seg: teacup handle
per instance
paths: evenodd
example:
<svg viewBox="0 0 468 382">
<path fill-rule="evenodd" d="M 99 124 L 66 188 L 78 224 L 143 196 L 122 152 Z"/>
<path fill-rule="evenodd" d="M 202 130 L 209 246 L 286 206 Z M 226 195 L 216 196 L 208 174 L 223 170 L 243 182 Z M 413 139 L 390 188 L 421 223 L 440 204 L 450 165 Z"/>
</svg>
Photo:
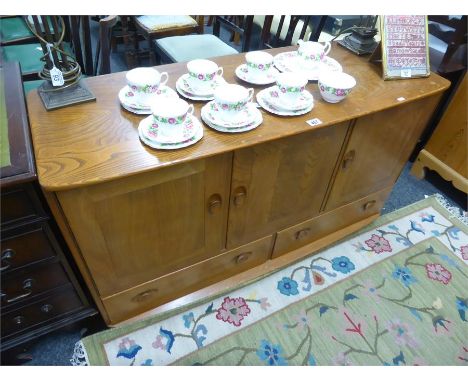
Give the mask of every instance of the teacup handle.
<svg viewBox="0 0 468 382">
<path fill-rule="evenodd" d="M 298 44 L 300 46 L 304 41 L 301 39 L 300 38 L 297 42 L 297 46 Z"/>
<path fill-rule="evenodd" d="M 249 94 L 248 101 L 249 103 L 252 99 L 254 94 L 254 90 L 253 88 L 249 88 L 247 89 Z"/>
<path fill-rule="evenodd" d="M 194 108 L 193 104 L 190 104 L 187 110 L 187 115 L 193 115 L 194 109 Z"/>
<path fill-rule="evenodd" d="M 328 42 L 325 42 L 324 47 L 324 55 L 328 55 L 328 53 L 329 53 L 331 49 L 331 45 L 330 42 L 326 41 Z"/>
<path fill-rule="evenodd" d="M 217 73 L 217 75 L 221 77 L 223 74 L 223 67 L 219 67 L 216 73 Z"/>
<path fill-rule="evenodd" d="M 167 72 L 162 72 L 160 76 L 160 86 L 164 86 L 167 82 L 169 77 Z M 165 76 L 165 78 L 163 81 L 163 76 Z"/>
</svg>

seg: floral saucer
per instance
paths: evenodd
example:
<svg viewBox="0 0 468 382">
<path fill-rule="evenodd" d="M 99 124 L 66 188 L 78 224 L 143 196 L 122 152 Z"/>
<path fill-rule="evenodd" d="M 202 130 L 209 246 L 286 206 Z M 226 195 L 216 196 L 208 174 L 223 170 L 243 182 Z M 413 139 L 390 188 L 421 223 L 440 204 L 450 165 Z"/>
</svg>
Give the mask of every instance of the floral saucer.
<svg viewBox="0 0 468 382">
<path fill-rule="evenodd" d="M 205 115 L 205 116 L 211 123 L 224 128 L 238 128 L 246 126 L 252 123 L 256 119 L 258 119 L 258 114 L 259 112 L 253 103 L 248 103 L 244 109 L 238 113 L 238 117 L 234 120 L 228 121 L 222 118 L 219 114 L 219 110 L 217 105 L 214 100 L 203 106 L 202 111 Z"/>
<path fill-rule="evenodd" d="M 286 111 L 295 111 L 305 109 L 309 107 L 314 101 L 312 94 L 306 90 L 303 91 L 300 97 L 293 103 L 285 100 L 280 97 L 280 91 L 277 85 L 268 88 L 268 100 L 267 98 L 268 103 L 279 109 Z"/>
<path fill-rule="evenodd" d="M 213 118 L 213 114 L 209 106 L 205 105 L 201 110 L 201 118 L 208 126 L 217 131 L 227 133 L 239 133 L 249 131 L 254 129 L 260 125 L 264 121 L 261 112 L 252 104 L 251 106 L 253 110 L 252 111 L 255 117 L 251 122 L 245 125 L 236 127 L 228 127 L 216 124 Z"/>
<path fill-rule="evenodd" d="M 236 68 L 235 73 L 237 77 L 246 82 L 257 85 L 267 85 L 276 82 L 276 76 L 280 71 L 272 66 L 268 72 L 266 76 L 260 77 L 255 77 L 249 74 L 248 68 L 246 64 L 242 64 Z"/>
<path fill-rule="evenodd" d="M 150 105 L 144 105 L 137 102 L 133 99 L 134 95 L 129 86 L 127 85 L 120 90 L 118 95 L 121 105 L 127 110 L 134 113 L 139 114 L 152 114 Z M 164 85 L 155 93 L 154 98 L 155 99 L 162 96 L 167 97 L 174 97 L 178 98 L 177 93 L 172 89 Z"/>
<path fill-rule="evenodd" d="M 316 69 L 308 69 L 303 66 L 301 60 L 298 56 L 297 51 L 292 51 L 288 52 L 284 52 L 279 54 L 274 57 L 274 65 L 282 72 L 302 72 L 307 77 L 309 81 L 317 81 L 319 77 L 321 71 L 326 70 L 338 72 L 342 72 L 342 67 L 337 61 L 330 57 L 325 56 L 323 60 Z"/>
<path fill-rule="evenodd" d="M 272 98 L 270 95 L 271 88 L 267 88 L 260 91 L 256 94 L 257 101 L 260 106 L 269 112 L 281 116 L 297 116 L 305 114 L 311 111 L 314 106 L 313 102 L 307 107 L 303 109 L 295 110 L 285 110 L 274 105 L 271 100 Z"/>
<path fill-rule="evenodd" d="M 203 127 L 201 123 L 197 118 L 192 116 L 190 119 L 190 126 L 191 133 L 187 133 L 185 136 L 189 138 L 173 143 L 165 142 L 161 142 L 158 137 L 158 133 L 157 128 L 152 127 L 153 120 L 151 115 L 141 121 L 138 128 L 140 138 L 142 142 L 151 147 L 157 149 L 167 150 L 183 148 L 194 144 L 200 140 L 203 136 Z"/>
<path fill-rule="evenodd" d="M 212 82 L 211 90 L 207 91 L 199 91 L 192 88 L 187 80 L 189 77 L 189 73 L 183 75 L 177 80 L 176 84 L 176 88 L 179 93 L 185 97 L 194 100 L 199 100 L 203 101 L 212 100 L 214 97 L 214 91 L 216 87 L 222 84 L 226 83 L 226 81 L 223 77 L 217 76 L 213 83 Z"/>
</svg>

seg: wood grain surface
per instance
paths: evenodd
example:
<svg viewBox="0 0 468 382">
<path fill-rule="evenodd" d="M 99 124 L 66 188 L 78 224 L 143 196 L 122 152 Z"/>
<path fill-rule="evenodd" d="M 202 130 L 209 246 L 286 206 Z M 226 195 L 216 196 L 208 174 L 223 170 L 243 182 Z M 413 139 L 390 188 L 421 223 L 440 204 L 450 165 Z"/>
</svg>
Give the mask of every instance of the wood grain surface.
<svg viewBox="0 0 468 382">
<path fill-rule="evenodd" d="M 47 112 L 36 92 L 28 93 L 28 109 L 40 184 L 47 190 L 60 190 L 98 183 L 139 173 L 174 164 L 202 158 L 291 135 L 322 128 L 439 93 L 448 88 L 450 82 L 433 73 L 427 78 L 384 82 L 381 78 L 381 67 L 368 62 L 366 57 L 359 57 L 334 44 L 330 56 L 341 63 L 343 70 L 356 78 L 357 86 L 345 101 L 337 104 L 326 103 L 321 99 L 316 82 L 309 82 L 307 87 L 315 99 L 315 108 L 306 115 L 297 117 L 279 117 L 262 110 L 264 121 L 260 127 L 252 131 L 239 134 L 227 134 L 216 132 L 205 126 L 204 138 L 194 146 L 172 151 L 160 151 L 149 148 L 139 141 L 137 126 L 144 116 L 132 114 L 121 107 L 118 98 L 118 92 L 126 84 L 124 72 L 84 79 L 97 98 L 96 102 L 83 104 Z M 235 68 L 245 61 L 243 54 L 212 59 L 224 68 L 224 78 L 231 83 L 239 83 L 251 87 L 234 76 Z M 169 75 L 168 85 L 174 89 L 177 78 L 186 72 L 186 63 L 179 63 L 156 67 L 160 71 L 167 71 Z M 306 122 L 312 118 L 319 118 L 323 124 L 311 128 Z M 269 50 L 273 54 L 297 49 L 294 46 Z M 200 110 L 205 102 L 195 102 L 195 116 L 200 117 Z M 256 91 L 266 87 L 255 87 Z"/>
</svg>

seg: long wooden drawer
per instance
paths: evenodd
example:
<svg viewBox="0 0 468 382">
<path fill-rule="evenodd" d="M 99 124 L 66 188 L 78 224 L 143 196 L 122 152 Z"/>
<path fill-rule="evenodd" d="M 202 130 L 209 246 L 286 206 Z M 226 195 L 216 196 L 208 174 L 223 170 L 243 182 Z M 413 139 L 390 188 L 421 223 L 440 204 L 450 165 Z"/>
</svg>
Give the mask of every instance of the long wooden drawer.
<svg viewBox="0 0 468 382">
<path fill-rule="evenodd" d="M 355 202 L 346 205 L 337 209 L 322 214 L 317 217 L 278 232 L 273 251 L 272 257 L 276 257 L 301 247 L 331 233 L 379 212 L 383 205 L 392 188 L 390 187 L 370 195 Z"/>
<path fill-rule="evenodd" d="M 74 311 L 82 307 L 83 305 L 78 295 L 72 290 L 67 288 L 61 292 L 43 299 L 35 303 L 5 314 L 1 316 L 1 335 L 3 340 L 8 336 L 31 328 L 37 325 Z"/>
<path fill-rule="evenodd" d="M 116 323 L 131 317 L 216 282 L 256 266 L 268 260 L 271 250 L 272 236 L 268 236 L 243 246 L 175 272 L 125 291 L 103 299 L 103 303 L 107 311 L 111 323 Z"/>
<path fill-rule="evenodd" d="M 46 222 L 37 222 L 2 232 L 1 249 L 1 269 L 2 275 L 9 272 L 27 265 L 46 259 L 54 257 L 60 250 L 48 225 Z"/>
<path fill-rule="evenodd" d="M 1 303 L 2 311 L 11 307 L 23 305 L 36 296 L 61 286 L 68 284 L 70 281 L 60 262 L 51 263 L 47 263 L 39 266 L 28 267 L 20 271 L 14 272 L 1 279 Z"/>
<path fill-rule="evenodd" d="M 1 224 L 2 228 L 8 225 L 20 224 L 46 216 L 37 195 L 33 185 L 31 184 L 24 184 L 6 189 L 2 189 L 0 201 L 1 203 Z"/>
</svg>

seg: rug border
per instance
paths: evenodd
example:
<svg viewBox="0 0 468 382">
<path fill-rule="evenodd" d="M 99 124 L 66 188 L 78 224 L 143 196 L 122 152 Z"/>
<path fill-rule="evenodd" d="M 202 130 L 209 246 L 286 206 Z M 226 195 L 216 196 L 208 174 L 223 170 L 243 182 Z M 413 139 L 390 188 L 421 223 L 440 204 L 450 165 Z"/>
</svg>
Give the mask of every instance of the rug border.
<svg viewBox="0 0 468 382">
<path fill-rule="evenodd" d="M 441 194 L 435 194 L 423 199 L 415 202 L 409 205 L 388 213 L 379 217 L 371 223 L 360 229 L 331 244 L 309 254 L 280 268 L 264 274 L 251 280 L 239 284 L 234 287 L 227 288 L 215 294 L 205 297 L 186 305 L 156 314 L 140 321 L 124 325 L 120 327 L 111 328 L 84 338 L 81 340 L 86 351 L 87 359 L 89 365 L 109 365 L 104 349 L 104 345 L 109 342 L 130 332 L 139 330 L 147 326 L 152 325 L 169 317 L 194 308 L 195 307 L 209 302 L 226 294 L 252 284 L 264 278 L 276 273 L 280 272 L 284 269 L 300 262 L 317 252 L 321 252 L 340 244 L 348 240 L 353 237 L 406 215 L 413 213 L 418 210 L 429 207 L 433 207 L 437 211 L 468 234 L 468 227 L 440 202 Z"/>
</svg>

